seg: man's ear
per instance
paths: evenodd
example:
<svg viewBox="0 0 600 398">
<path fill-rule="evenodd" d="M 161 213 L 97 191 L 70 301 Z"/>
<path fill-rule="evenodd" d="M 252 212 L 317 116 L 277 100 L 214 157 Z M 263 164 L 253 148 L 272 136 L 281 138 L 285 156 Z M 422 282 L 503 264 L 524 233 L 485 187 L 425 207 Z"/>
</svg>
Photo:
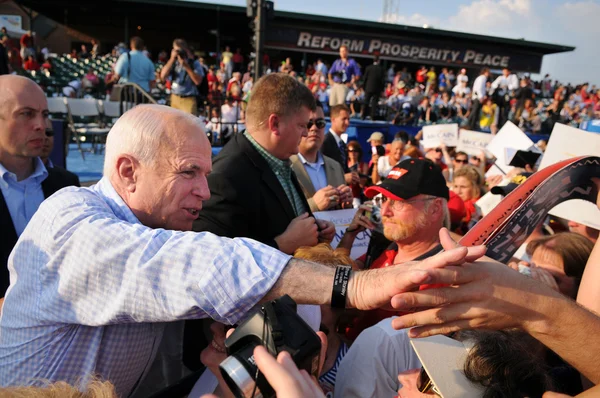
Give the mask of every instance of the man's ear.
<svg viewBox="0 0 600 398">
<path fill-rule="evenodd" d="M 280 125 L 281 121 L 280 117 L 276 114 L 270 114 L 268 120 L 267 120 L 269 131 L 273 134 L 279 136 L 280 134 Z"/>
<path fill-rule="evenodd" d="M 119 156 L 116 162 L 116 174 L 122 184 L 128 192 L 135 192 L 138 175 L 140 164 L 135 158 L 126 154 L 124 154 Z"/>
</svg>

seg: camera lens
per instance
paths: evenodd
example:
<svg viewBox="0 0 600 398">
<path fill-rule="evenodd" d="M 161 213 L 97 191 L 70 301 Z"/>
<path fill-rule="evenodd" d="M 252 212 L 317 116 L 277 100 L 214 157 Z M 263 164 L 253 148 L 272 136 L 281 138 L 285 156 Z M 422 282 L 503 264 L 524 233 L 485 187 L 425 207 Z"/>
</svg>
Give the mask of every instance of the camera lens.
<svg viewBox="0 0 600 398">
<path fill-rule="evenodd" d="M 251 397 L 256 384 L 254 378 L 257 368 L 254 359 L 253 351 L 257 344 L 248 344 L 238 352 L 226 358 L 219 366 L 222 375 L 228 386 L 236 397 Z M 254 397 L 263 397 L 258 387 Z"/>
</svg>

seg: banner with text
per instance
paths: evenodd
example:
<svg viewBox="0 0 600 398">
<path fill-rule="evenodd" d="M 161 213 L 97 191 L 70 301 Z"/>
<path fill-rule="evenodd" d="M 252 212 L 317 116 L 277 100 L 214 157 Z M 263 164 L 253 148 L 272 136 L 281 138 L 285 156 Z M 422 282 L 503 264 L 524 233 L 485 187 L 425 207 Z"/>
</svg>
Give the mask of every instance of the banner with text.
<svg viewBox="0 0 600 398">
<path fill-rule="evenodd" d="M 424 62 L 450 64 L 459 67 L 488 67 L 494 69 L 508 67 L 516 71 L 540 72 L 542 55 L 536 53 L 514 51 L 494 46 L 473 45 L 467 41 L 462 42 L 419 39 L 412 37 L 394 37 L 372 34 L 352 33 L 321 29 L 317 30 L 273 25 L 268 26 L 265 47 L 268 48 L 298 51 L 308 51 L 314 53 L 337 54 L 342 45 L 347 46 L 349 51 L 352 55 L 370 57 L 377 54 L 383 59 L 388 59 L 415 62 Z"/>
<path fill-rule="evenodd" d="M 336 228 L 336 234 L 331 244 L 332 248 L 336 248 L 353 218 L 357 210 L 358 209 L 346 209 L 342 210 L 337 210 L 318 212 L 314 213 L 315 218 L 332 222 Z M 367 230 L 358 234 L 351 249 L 350 257 L 355 259 L 366 253 L 370 240 L 371 232 Z"/>
<path fill-rule="evenodd" d="M 462 151 L 470 155 L 479 155 L 482 151 L 486 152 L 486 146 L 490 143 L 494 136 L 491 134 L 478 132 L 462 129 L 460 129 L 459 134 L 458 140 L 457 151 Z"/>
<path fill-rule="evenodd" d="M 438 148 L 442 142 L 444 144 L 448 147 L 456 147 L 458 143 L 458 124 L 441 124 L 437 125 L 423 126 L 423 133 L 422 144 L 424 148 Z"/>
</svg>

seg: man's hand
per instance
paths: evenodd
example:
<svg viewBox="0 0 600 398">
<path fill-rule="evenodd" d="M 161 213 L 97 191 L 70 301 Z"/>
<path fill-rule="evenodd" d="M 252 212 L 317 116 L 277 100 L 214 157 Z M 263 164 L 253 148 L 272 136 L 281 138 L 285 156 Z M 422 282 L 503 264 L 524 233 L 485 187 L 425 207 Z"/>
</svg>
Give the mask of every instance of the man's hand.
<svg viewBox="0 0 600 398">
<path fill-rule="evenodd" d="M 322 211 L 330 209 L 336 207 L 340 201 L 340 195 L 337 189 L 329 185 L 317 191 L 313 197 L 313 201 L 314 200 L 319 210 Z"/>
<path fill-rule="evenodd" d="M 356 184 L 360 183 L 360 178 L 357 172 L 351 172 L 345 174 L 344 177 L 347 184 L 351 184 L 356 183 Z"/>
<path fill-rule="evenodd" d="M 352 190 L 348 185 L 342 184 L 337 189 L 337 190 L 339 197 L 339 202 L 341 206 L 345 205 L 352 204 L 353 196 Z"/>
<path fill-rule="evenodd" d="M 397 329 L 416 327 L 409 332 L 410 337 L 424 337 L 436 334 L 445 334 L 462 329 L 489 329 L 496 330 L 517 327 L 527 330 L 527 326 L 531 323 L 542 320 L 544 315 L 537 311 L 538 305 L 549 296 L 564 299 L 562 295 L 529 277 L 524 276 L 505 265 L 484 257 L 473 264 L 465 264 L 460 267 L 448 267 L 443 271 L 454 272 L 454 275 L 444 275 L 434 282 L 450 284 L 454 286 L 400 294 L 392 300 L 392 306 L 399 311 L 421 311 L 393 319 L 392 326 Z M 440 232 L 441 242 L 445 250 L 460 247 L 447 235 L 443 236 Z M 453 281 L 448 276 L 454 277 Z"/>
<path fill-rule="evenodd" d="M 455 267 L 466 262 L 471 262 L 483 256 L 485 252 L 485 246 L 475 246 L 470 248 L 458 247 L 442 252 L 425 260 L 411 264 L 398 265 L 385 268 L 353 273 L 350 279 L 348 291 L 349 305 L 353 307 L 364 310 L 379 308 L 389 309 L 398 308 L 404 295 L 416 294 L 418 293 L 404 293 L 413 291 L 423 284 L 430 284 L 434 283 L 451 284 L 468 277 L 462 267 Z M 451 240 L 446 229 L 441 229 L 440 238 L 444 234 L 448 235 L 447 239 Z M 513 271 L 504 266 L 508 270 L 513 274 Z"/>
<path fill-rule="evenodd" d="M 374 230 L 375 226 L 364 213 L 372 211 L 373 205 L 371 202 L 366 202 L 359 207 L 352 220 L 348 226 L 346 233 L 351 234 L 357 234 L 367 229 Z"/>
<path fill-rule="evenodd" d="M 318 242 L 318 232 L 317 225 L 314 218 L 308 216 L 308 213 L 305 213 L 292 220 L 285 231 L 274 239 L 277 244 L 280 251 L 289 254 L 293 254 L 299 247 L 306 246 L 315 246 Z"/>
<path fill-rule="evenodd" d="M 323 220 L 315 220 L 320 230 L 319 233 L 319 242 L 327 243 L 331 243 L 331 242 L 335 236 L 336 231 L 335 226 L 332 222 Z"/>
<path fill-rule="evenodd" d="M 263 346 L 257 346 L 254 351 L 254 356 L 258 368 L 263 374 L 279 398 L 301 398 L 306 397 L 325 398 L 325 397 L 316 380 L 309 375 L 305 370 L 299 370 L 288 351 L 283 351 L 278 355 L 276 360 Z M 325 358 L 323 347 L 327 347 L 326 339 L 322 332 L 317 332 L 322 341 L 321 359 Z"/>
</svg>

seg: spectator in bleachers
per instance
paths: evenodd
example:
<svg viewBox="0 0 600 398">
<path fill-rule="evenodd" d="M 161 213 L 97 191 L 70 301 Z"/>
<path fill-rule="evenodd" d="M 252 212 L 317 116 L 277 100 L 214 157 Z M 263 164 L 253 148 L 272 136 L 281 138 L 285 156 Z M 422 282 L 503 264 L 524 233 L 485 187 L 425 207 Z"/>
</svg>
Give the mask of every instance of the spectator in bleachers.
<svg viewBox="0 0 600 398">
<path fill-rule="evenodd" d="M 154 64 L 143 54 L 144 44 L 143 40 L 136 36 L 131 38 L 130 43 L 130 47 L 131 51 L 123 53 L 119 58 L 115 66 L 115 75 L 112 77 L 111 82 L 125 83 L 129 82 L 138 84 L 144 90 L 148 92 L 155 83 L 155 75 Z"/>
<path fill-rule="evenodd" d="M 95 87 L 99 84 L 99 79 L 97 75 L 95 74 L 94 69 L 90 67 L 84 77 L 84 86 L 85 86 L 90 88 Z"/>
<path fill-rule="evenodd" d="M 27 31 L 26 33 L 21 36 L 20 43 L 21 49 L 20 54 L 22 59 L 26 59 L 28 57 L 27 56 L 31 55 L 35 56 L 34 39 L 31 31 Z"/>
<path fill-rule="evenodd" d="M 88 47 L 84 44 L 81 45 L 81 50 L 78 54 L 78 57 L 81 59 L 87 59 L 91 57 L 91 55 L 88 51 L 87 48 Z"/>
<path fill-rule="evenodd" d="M 200 64 L 198 60 L 194 60 L 189 49 L 187 42 L 182 39 L 174 39 L 170 59 L 161 70 L 160 75 L 162 81 L 171 80 L 171 96 L 170 101 L 172 107 L 197 116 L 198 111 L 197 102 L 198 90 L 197 86 L 200 85 L 204 77 L 204 69 Z"/>
<path fill-rule="evenodd" d="M 40 67 L 39 63 L 36 61 L 34 56 L 30 55 L 28 56 L 27 56 L 26 60 L 23 65 L 23 69 L 27 70 L 28 71 L 37 71 L 41 68 Z"/>
</svg>

